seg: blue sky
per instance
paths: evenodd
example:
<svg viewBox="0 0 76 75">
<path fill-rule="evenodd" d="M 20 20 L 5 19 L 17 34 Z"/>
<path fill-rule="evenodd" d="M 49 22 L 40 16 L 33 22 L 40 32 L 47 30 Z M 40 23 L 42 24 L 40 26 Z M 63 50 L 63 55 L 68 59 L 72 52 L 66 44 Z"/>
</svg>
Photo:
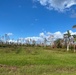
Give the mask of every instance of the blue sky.
<svg viewBox="0 0 76 75">
<path fill-rule="evenodd" d="M 51 33 L 55 33 L 59 31 L 59 32 L 63 33 L 68 30 L 72 30 L 74 33 L 76 30 L 76 29 L 72 29 L 72 27 L 75 23 L 76 25 L 76 0 L 69 0 L 71 1 L 65 0 L 61 0 L 63 1 L 57 0 L 0 0 L 0 35 L 4 35 L 6 33 L 11 33 L 12 37 L 12 38 L 27 37 L 39 36 L 40 33 L 45 33 L 49 32 Z"/>
</svg>

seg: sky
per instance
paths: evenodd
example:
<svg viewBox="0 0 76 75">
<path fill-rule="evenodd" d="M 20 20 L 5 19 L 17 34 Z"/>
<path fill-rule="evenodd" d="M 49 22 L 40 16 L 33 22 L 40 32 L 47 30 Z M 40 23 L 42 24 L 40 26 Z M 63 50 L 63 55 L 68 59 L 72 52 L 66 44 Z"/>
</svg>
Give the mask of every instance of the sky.
<svg viewBox="0 0 76 75">
<path fill-rule="evenodd" d="M 0 0 L 0 36 L 4 35 L 6 33 L 12 38 L 16 38 L 14 39 L 20 38 L 33 37 L 34 39 L 42 35 L 48 35 L 48 33 L 49 33 L 56 36 L 57 37 L 62 37 L 62 34 L 66 32 L 67 30 L 71 30 L 69 31 L 73 34 L 76 33 L 76 29 L 72 29 L 72 26 L 76 24 L 76 0 Z"/>
</svg>

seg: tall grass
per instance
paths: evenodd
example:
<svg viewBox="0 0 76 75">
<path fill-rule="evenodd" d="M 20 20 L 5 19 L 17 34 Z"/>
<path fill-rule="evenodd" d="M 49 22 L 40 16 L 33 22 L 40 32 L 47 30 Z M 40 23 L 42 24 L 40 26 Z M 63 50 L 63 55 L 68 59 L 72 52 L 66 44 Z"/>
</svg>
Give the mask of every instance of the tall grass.
<svg viewBox="0 0 76 75">
<path fill-rule="evenodd" d="M 12 48 L 0 48 L 0 65 L 1 63 L 0 68 L 0 75 L 76 75 L 76 53 L 70 52 L 66 52 L 66 50 L 64 49 L 54 49 L 54 50 L 49 48 L 48 50 L 48 48 L 36 47 L 20 47 L 14 48 L 10 47 Z"/>
</svg>

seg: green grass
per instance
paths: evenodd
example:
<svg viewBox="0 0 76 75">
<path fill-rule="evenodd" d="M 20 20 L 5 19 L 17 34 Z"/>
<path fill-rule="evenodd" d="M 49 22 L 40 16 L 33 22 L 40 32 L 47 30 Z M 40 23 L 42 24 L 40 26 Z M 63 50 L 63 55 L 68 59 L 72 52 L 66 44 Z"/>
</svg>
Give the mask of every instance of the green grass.
<svg viewBox="0 0 76 75">
<path fill-rule="evenodd" d="M 0 68 L 0 75 L 76 75 L 76 53 L 70 52 L 68 52 L 64 49 L 50 49 L 38 47 L 19 47 L 17 48 L 0 48 L 0 65 L 1 63 Z"/>
</svg>

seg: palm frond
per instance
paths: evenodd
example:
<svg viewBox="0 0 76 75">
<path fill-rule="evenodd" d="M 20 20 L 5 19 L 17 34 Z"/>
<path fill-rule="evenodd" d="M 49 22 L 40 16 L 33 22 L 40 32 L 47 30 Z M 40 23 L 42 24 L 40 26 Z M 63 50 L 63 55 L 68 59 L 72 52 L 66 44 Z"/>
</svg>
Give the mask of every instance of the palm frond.
<svg viewBox="0 0 76 75">
<path fill-rule="evenodd" d="M 75 25 L 71 28 L 76 28 L 76 25 Z"/>
</svg>

